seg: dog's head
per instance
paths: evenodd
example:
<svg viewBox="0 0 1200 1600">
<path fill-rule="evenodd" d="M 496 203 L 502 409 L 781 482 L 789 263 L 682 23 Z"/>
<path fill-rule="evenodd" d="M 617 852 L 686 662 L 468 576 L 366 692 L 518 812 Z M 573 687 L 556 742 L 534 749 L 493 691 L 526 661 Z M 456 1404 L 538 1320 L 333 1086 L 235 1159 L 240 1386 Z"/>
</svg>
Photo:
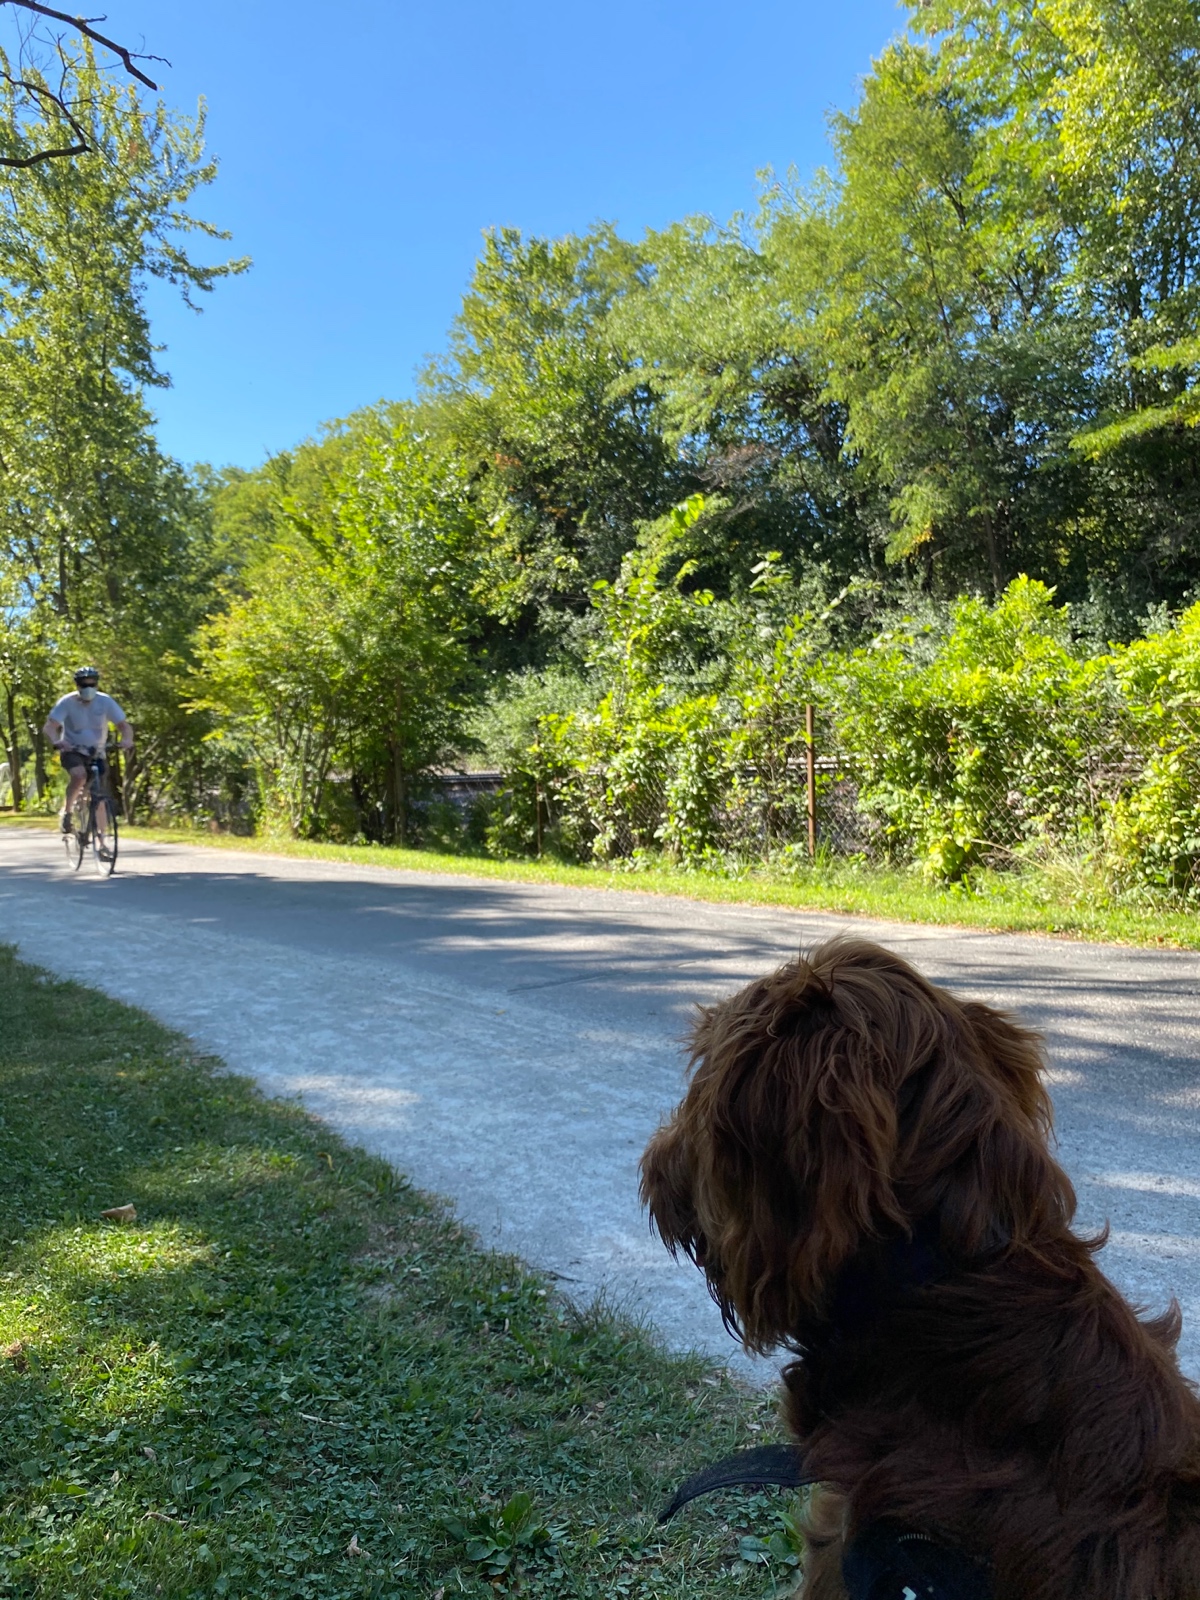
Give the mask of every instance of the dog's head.
<svg viewBox="0 0 1200 1600">
<path fill-rule="evenodd" d="M 909 1236 L 918 1222 L 931 1230 L 946 1258 L 966 1262 L 1008 1244 L 1033 1244 L 1060 1234 L 1074 1213 L 1074 1191 L 1047 1148 L 1052 1109 L 1041 1079 L 1043 1061 L 1038 1037 L 985 1005 L 958 1001 L 893 953 L 866 941 L 838 937 L 701 1013 L 693 1031 L 692 1078 L 681 1105 L 650 1142 L 642 1160 L 642 1197 L 665 1244 L 690 1255 L 704 1271 L 727 1324 L 750 1349 L 765 1350 L 799 1333 L 827 1310 L 839 1270 L 871 1240 Z"/>
</svg>

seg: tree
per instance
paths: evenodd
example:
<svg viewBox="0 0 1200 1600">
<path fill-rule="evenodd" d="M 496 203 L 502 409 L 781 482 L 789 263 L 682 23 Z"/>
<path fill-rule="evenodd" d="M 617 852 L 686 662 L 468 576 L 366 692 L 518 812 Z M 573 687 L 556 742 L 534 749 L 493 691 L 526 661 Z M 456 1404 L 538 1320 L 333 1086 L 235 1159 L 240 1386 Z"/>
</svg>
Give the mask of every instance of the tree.
<svg viewBox="0 0 1200 1600">
<path fill-rule="evenodd" d="M 550 241 L 502 228 L 488 233 L 459 317 L 451 330 L 449 353 L 425 376 L 432 426 L 468 464 L 480 503 L 498 530 L 507 555 L 507 575 L 492 599 L 495 609 L 510 620 L 523 619 L 526 635 L 540 616 L 544 629 L 565 611 L 585 612 L 591 582 L 615 577 L 636 520 L 657 514 L 679 497 L 675 485 L 682 474 L 663 440 L 649 391 L 638 383 L 616 385 L 630 370 L 607 325 L 612 306 L 642 279 L 641 256 L 605 225 L 583 236 Z"/>
<path fill-rule="evenodd" d="M 419 412 L 398 407 L 353 418 L 349 449 L 338 434 L 325 443 L 339 459 L 321 500 L 311 505 L 282 501 L 293 535 L 242 576 L 243 594 L 205 627 L 200 653 L 204 687 L 196 706 L 218 718 L 216 736 L 242 749 L 257 773 L 264 821 L 300 834 L 340 826 L 350 832 L 405 841 L 411 834 L 413 800 L 424 774 L 449 758 L 462 737 L 470 630 L 484 602 L 480 590 L 489 532 L 472 499 L 463 465 L 437 448 L 421 430 Z M 349 787 L 342 814 L 330 783 L 335 770 Z"/>
<path fill-rule="evenodd" d="M 165 279 L 191 298 L 245 263 L 201 264 L 184 248 L 187 234 L 223 237 L 188 210 L 193 192 L 216 174 L 203 152 L 203 119 L 174 118 L 162 105 L 148 108 L 99 69 L 85 40 L 76 58 L 65 58 L 60 87 L 89 142 L 72 160 L 28 162 L 0 190 L 0 555 L 5 577 L 4 623 L 10 638 L 53 642 L 54 653 L 87 652 L 106 669 L 106 683 L 137 704 L 143 689 L 160 702 L 168 679 L 163 660 L 184 658 L 217 574 L 205 549 L 204 503 L 193 481 L 158 450 L 143 391 L 168 381 L 157 365 L 145 304 L 147 278 Z M 51 98 L 32 120 L 18 86 L 0 76 L 0 128 L 50 149 L 69 139 L 69 115 Z M 47 685 L 24 670 L 8 681 L 32 729 L 39 790 L 45 765 L 40 728 Z M 154 723 L 176 728 L 168 743 L 179 753 L 179 704 L 142 717 L 144 759 L 155 755 Z M 144 766 L 134 777 L 160 792 L 168 778 Z"/>
<path fill-rule="evenodd" d="M 826 394 L 847 407 L 847 449 L 891 501 L 890 559 L 919 558 L 949 589 L 968 582 L 999 592 L 1016 566 L 1039 560 L 1044 530 L 1068 514 L 1079 494 L 1079 469 L 1064 452 L 1072 420 L 1080 416 L 1088 345 L 1063 293 L 1063 231 L 1045 202 L 1036 173 L 1019 169 L 1000 182 L 991 130 L 998 113 L 969 75 L 944 70 L 941 51 L 902 41 L 877 59 L 857 109 L 833 119 L 837 181 L 805 201 L 783 195 L 770 206 L 766 227 L 783 264 L 782 279 L 811 343 L 827 363 Z"/>
<path fill-rule="evenodd" d="M 179 242 L 180 233 L 220 237 L 215 228 L 192 217 L 185 207 L 197 187 L 215 177 L 215 166 L 203 156 L 203 119 L 172 118 L 162 106 L 147 113 L 132 95 L 105 82 L 89 63 L 78 70 L 78 94 L 87 104 L 95 150 L 71 163 L 43 164 L 17 174 L 0 196 L 0 547 L 21 570 L 29 605 L 49 605 L 61 618 L 80 623 L 95 609 L 111 612 L 129 604 L 134 593 L 157 580 L 161 541 L 159 483 L 166 469 L 155 445 L 142 390 L 167 382 L 157 367 L 144 301 L 145 281 L 151 275 L 174 284 L 189 298 L 245 265 L 242 261 L 210 266 L 194 262 Z"/>
<path fill-rule="evenodd" d="M 774 548 L 797 566 L 829 566 L 841 576 L 872 564 L 876 547 L 860 474 L 845 449 L 845 407 L 824 393 L 828 369 L 788 300 L 772 238 L 736 217 L 726 228 L 697 217 L 648 236 L 643 247 L 649 279 L 618 302 L 610 319 L 624 349 L 629 371 L 613 387 L 644 386 L 657 399 L 665 441 L 676 448 L 695 476 L 718 501 L 704 523 L 705 543 L 693 546 L 704 581 L 723 591 L 748 582 L 763 550 Z"/>
<path fill-rule="evenodd" d="M 0 737 L 10 769 L 14 808 L 20 810 L 26 797 L 24 772 L 29 755 L 33 755 L 32 790 L 39 799 L 46 788 L 47 776 L 44 743 L 41 731 L 46 712 L 59 696 L 61 633 L 50 616 L 21 607 L 13 573 L 0 567 Z"/>
<path fill-rule="evenodd" d="M 1200 16 L 1187 0 L 936 0 L 914 11 L 914 25 L 934 43 L 941 81 L 966 87 L 980 105 L 981 175 L 1014 217 L 1054 230 L 1061 264 L 1054 319 L 1066 312 L 1085 340 L 1078 404 L 1057 405 L 1052 391 L 1039 396 L 1038 410 L 1075 425 L 1079 474 L 1063 473 L 1061 430 L 1053 430 L 1041 455 L 1074 489 L 1057 514 L 1053 541 L 1042 540 L 1042 570 L 1052 578 L 1061 573 L 1070 592 L 1105 590 L 1125 616 L 1112 619 L 1126 630 L 1149 601 L 1182 598 L 1200 575 L 1200 441 L 1177 424 L 1188 421 L 1194 357 L 1186 341 L 1197 332 L 1197 239 L 1200 220 Z M 1068 556 L 1054 572 L 1053 545 Z"/>
</svg>

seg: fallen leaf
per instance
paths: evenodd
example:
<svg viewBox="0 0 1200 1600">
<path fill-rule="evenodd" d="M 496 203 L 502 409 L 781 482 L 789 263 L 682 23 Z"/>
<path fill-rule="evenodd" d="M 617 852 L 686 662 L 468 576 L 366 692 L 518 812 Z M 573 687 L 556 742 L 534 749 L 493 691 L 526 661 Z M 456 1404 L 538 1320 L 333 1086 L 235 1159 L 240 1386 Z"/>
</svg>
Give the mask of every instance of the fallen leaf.
<svg viewBox="0 0 1200 1600">
<path fill-rule="evenodd" d="M 147 1445 L 142 1447 L 142 1453 L 150 1462 L 157 1462 L 157 1455 L 154 1449 Z"/>
<path fill-rule="evenodd" d="M 351 1538 L 345 1554 L 352 1556 L 362 1556 L 366 1554 L 359 1546 L 356 1533 Z"/>
<path fill-rule="evenodd" d="M 137 1220 L 137 1214 L 136 1207 L 132 1204 L 126 1204 L 104 1210 L 100 1214 L 103 1219 L 122 1223 L 131 1223 Z"/>
<path fill-rule="evenodd" d="M 440 1587 L 434 1591 L 431 1600 L 444 1600 L 445 1592 L 444 1587 Z"/>
</svg>

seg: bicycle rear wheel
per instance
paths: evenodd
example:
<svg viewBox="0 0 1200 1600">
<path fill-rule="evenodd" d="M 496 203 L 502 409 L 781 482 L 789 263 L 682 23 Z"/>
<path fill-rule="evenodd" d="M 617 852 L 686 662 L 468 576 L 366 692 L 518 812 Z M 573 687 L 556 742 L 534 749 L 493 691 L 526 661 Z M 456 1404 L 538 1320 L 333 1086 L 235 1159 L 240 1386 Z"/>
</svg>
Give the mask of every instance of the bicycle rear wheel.
<svg viewBox="0 0 1200 1600">
<path fill-rule="evenodd" d="M 118 823 L 110 802 L 102 808 L 96 807 L 93 812 L 91 840 L 95 870 L 100 877 L 110 876 L 115 868 L 118 851 Z"/>
<path fill-rule="evenodd" d="M 89 813 L 87 793 L 78 797 L 70 812 L 71 829 L 63 834 L 62 839 L 70 869 L 75 871 L 79 869 L 87 843 Z"/>
</svg>

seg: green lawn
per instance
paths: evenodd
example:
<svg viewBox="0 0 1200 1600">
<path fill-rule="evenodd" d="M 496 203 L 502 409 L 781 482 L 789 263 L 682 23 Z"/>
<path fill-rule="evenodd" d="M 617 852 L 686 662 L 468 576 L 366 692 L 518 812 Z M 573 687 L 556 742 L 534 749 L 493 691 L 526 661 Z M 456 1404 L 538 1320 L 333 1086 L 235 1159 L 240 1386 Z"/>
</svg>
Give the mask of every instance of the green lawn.
<svg viewBox="0 0 1200 1600">
<path fill-rule="evenodd" d="M 686 1513 L 664 1534 L 651 1512 L 683 1474 L 737 1446 L 775 1436 L 774 1406 L 697 1361 L 666 1356 L 644 1335 L 601 1310 L 574 1312 L 519 1262 L 482 1251 L 439 1205 L 293 1107 L 267 1100 L 141 1013 L 22 965 L 0 946 L 0 1163 L 7 1223 L 0 1246 L 0 1596 L 93 1600 L 121 1597 L 484 1597 L 499 1590 L 558 1597 L 764 1596 L 791 1576 L 782 1496 L 727 1497 Z M 134 1204 L 134 1223 L 104 1221 L 106 1208 Z"/>
<path fill-rule="evenodd" d="M 705 901 L 828 911 L 894 920 L 1022 932 L 1036 932 L 1104 942 L 1200 949 L 1200 915 L 1172 900 L 1115 896 L 1097 876 L 1069 861 L 1036 871 L 978 874 L 968 887 L 931 883 L 916 869 L 865 867 L 837 859 L 784 875 L 764 869 L 727 874 L 657 868 L 635 871 L 568 865 L 553 861 L 499 860 L 481 856 L 414 850 L 239 837 L 188 830 L 133 828 L 130 836 L 163 842 L 200 844 L 291 857 L 474 876 L 503 881 L 554 883 L 584 888 L 633 890 Z M 8 816 L 0 822 L 49 826 L 48 819 Z"/>
</svg>

